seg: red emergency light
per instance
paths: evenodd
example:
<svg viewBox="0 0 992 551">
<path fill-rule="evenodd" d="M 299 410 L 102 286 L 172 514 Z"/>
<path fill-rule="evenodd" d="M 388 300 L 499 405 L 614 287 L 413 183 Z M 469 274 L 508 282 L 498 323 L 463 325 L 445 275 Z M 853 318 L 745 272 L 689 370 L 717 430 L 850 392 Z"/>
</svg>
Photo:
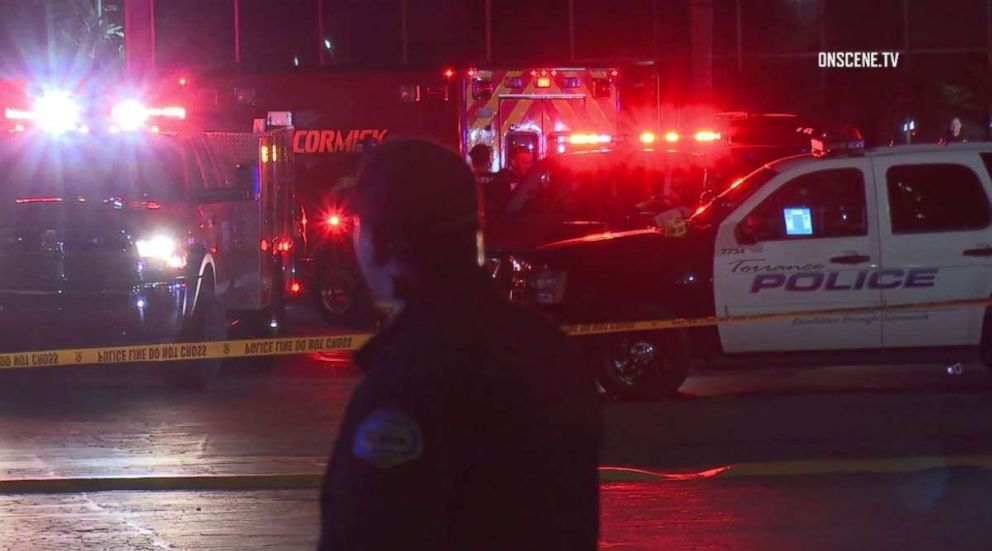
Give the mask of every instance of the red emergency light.
<svg viewBox="0 0 992 551">
<path fill-rule="evenodd" d="M 710 130 L 700 130 L 695 133 L 695 140 L 699 142 L 712 142 L 717 141 L 721 139 L 721 133 Z"/>
<path fill-rule="evenodd" d="M 664 136 L 665 141 L 669 143 L 676 143 L 680 140 L 680 136 L 678 132 L 674 131 L 668 131 Z"/>
<path fill-rule="evenodd" d="M 639 138 L 642 143 L 648 145 L 655 143 L 657 137 L 653 132 L 647 131 L 641 134 Z"/>
<path fill-rule="evenodd" d="M 612 136 L 603 134 L 580 133 L 582 134 L 572 134 L 568 136 L 567 140 L 570 145 L 586 145 L 607 144 L 612 142 Z"/>
</svg>

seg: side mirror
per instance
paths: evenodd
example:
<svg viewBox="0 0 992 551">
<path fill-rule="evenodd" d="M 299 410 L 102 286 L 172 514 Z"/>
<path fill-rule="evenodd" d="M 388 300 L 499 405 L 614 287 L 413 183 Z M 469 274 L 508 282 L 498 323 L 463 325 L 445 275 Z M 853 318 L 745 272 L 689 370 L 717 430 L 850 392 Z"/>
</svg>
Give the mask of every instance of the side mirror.
<svg viewBox="0 0 992 551">
<path fill-rule="evenodd" d="M 764 225 L 763 219 L 759 216 L 755 214 L 750 214 L 735 227 L 735 238 L 738 244 L 747 245 L 752 245 L 757 243 L 759 239 L 759 235 Z"/>
</svg>

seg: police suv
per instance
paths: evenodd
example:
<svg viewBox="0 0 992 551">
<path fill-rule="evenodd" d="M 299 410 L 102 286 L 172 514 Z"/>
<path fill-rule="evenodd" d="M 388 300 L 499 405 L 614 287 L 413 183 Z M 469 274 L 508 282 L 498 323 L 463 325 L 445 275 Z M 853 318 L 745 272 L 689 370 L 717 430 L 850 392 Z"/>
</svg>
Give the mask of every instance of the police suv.
<svg viewBox="0 0 992 551">
<path fill-rule="evenodd" d="M 820 359 L 857 350 L 858 361 L 879 357 L 891 361 L 897 352 L 946 351 L 958 358 L 963 347 L 980 350 L 987 365 L 992 359 L 992 321 L 981 301 L 992 297 L 992 143 L 903 146 L 865 150 L 856 143 L 818 141 L 812 154 L 784 158 L 759 168 L 695 211 L 687 221 L 688 230 L 679 238 L 658 229 L 599 234 L 558 242 L 521 257 L 507 259 L 517 297 L 546 309 L 562 323 L 579 323 L 765 315 L 757 320 L 687 328 L 593 336 L 584 339 L 589 355 L 599 369 L 601 385 L 616 395 L 656 397 L 674 393 L 686 378 L 691 360 L 811 352 Z M 931 304 L 973 300 L 979 305 Z"/>
<path fill-rule="evenodd" d="M 49 90 L 30 101 L 12 101 L 0 122 L 0 305 L 0 345 L 5 351 L 107 346 L 128 343 L 219 340 L 228 336 L 230 316 L 239 328 L 254 326 L 246 335 L 281 326 L 284 292 L 292 276 L 291 252 L 297 235 L 292 218 L 291 129 L 214 133 L 184 129 L 185 109 L 175 106 L 151 107 L 133 97 L 79 96 Z M 169 368 L 173 381 L 185 385 L 203 385 L 219 367 L 217 361 L 188 362 Z M 188 359 L 197 357 L 193 347 Z"/>
</svg>

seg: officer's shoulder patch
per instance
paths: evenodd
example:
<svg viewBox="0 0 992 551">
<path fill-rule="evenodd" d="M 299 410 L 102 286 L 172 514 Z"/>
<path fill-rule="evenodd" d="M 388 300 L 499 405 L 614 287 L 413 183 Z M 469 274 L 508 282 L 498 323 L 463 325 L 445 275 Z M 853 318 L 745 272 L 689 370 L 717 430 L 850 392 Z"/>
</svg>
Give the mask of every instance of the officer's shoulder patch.
<svg viewBox="0 0 992 551">
<path fill-rule="evenodd" d="M 420 426 L 414 418 L 396 409 L 377 409 L 363 419 L 356 431 L 352 447 L 353 454 L 360 459 L 382 469 L 390 468 L 419 458 L 423 450 L 423 439 Z"/>
</svg>

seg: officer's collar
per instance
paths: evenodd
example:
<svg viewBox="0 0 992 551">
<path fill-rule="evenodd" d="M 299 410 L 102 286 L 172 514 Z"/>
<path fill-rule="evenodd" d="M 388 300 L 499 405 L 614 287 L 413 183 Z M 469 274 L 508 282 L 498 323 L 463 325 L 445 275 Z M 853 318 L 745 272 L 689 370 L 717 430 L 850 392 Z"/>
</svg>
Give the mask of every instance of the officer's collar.
<svg viewBox="0 0 992 551">
<path fill-rule="evenodd" d="M 371 339 L 353 355 L 354 362 L 363 370 L 367 369 L 375 355 L 390 343 L 396 334 L 414 327 L 423 327 L 424 319 L 465 316 L 478 311 L 482 303 L 500 299 L 490 278 L 480 270 L 475 270 L 454 280 L 438 285 L 432 285 L 431 289 L 413 296 L 406 300 L 402 309 Z"/>
</svg>

